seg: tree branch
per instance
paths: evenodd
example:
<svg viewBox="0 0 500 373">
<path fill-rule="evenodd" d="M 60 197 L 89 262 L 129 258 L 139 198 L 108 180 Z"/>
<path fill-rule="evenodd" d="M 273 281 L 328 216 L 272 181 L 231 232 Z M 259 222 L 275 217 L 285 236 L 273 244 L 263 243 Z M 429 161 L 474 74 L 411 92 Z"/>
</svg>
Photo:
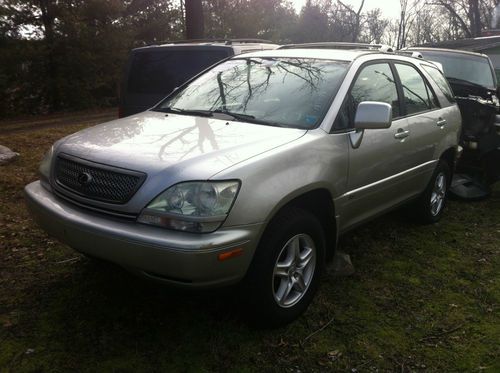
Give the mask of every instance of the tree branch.
<svg viewBox="0 0 500 373">
<path fill-rule="evenodd" d="M 472 34 L 470 29 L 466 23 L 463 19 L 457 12 L 450 3 L 448 3 L 442 0 L 436 0 L 436 2 L 432 3 L 432 2 L 427 4 L 432 5 L 436 5 L 444 7 L 451 15 L 454 18 L 458 21 L 462 29 L 465 33 L 468 38 L 472 37 Z"/>
</svg>

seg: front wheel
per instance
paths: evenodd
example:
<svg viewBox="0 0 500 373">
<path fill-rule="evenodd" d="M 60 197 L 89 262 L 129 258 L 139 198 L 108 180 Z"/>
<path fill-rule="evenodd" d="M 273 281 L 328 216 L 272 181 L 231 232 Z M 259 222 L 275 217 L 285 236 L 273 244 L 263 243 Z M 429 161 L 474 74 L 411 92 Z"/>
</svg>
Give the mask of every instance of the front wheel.
<svg viewBox="0 0 500 373">
<path fill-rule="evenodd" d="M 305 311 L 313 298 L 318 286 L 318 281 L 323 268 L 324 262 L 325 241 L 322 226 L 316 217 L 307 211 L 295 208 L 289 208 L 279 214 L 271 223 L 264 235 L 258 248 L 245 282 L 249 297 L 248 310 L 252 319 L 263 326 L 273 327 L 283 325 L 292 321 Z"/>
<path fill-rule="evenodd" d="M 447 162 L 440 159 L 430 181 L 425 190 L 417 201 L 416 200 L 415 208 L 417 216 L 422 223 L 426 224 L 435 223 L 441 219 L 447 198 L 448 190 L 451 180 L 451 171 Z"/>
</svg>

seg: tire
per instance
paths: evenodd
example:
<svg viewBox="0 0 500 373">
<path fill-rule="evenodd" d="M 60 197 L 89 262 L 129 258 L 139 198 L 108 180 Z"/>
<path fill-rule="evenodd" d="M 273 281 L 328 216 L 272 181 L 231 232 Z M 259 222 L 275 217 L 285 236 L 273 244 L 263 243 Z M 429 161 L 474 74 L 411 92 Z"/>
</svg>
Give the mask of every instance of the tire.
<svg viewBox="0 0 500 373">
<path fill-rule="evenodd" d="M 415 204 L 414 210 L 419 221 L 424 224 L 432 224 L 438 222 L 441 218 L 447 201 L 448 191 L 451 181 L 451 171 L 447 162 L 443 160 L 440 160 L 426 188 Z"/>
<path fill-rule="evenodd" d="M 283 211 L 271 222 L 262 238 L 244 282 L 246 310 L 252 321 L 261 327 L 276 327 L 284 325 L 294 320 L 305 311 L 311 302 L 317 290 L 320 277 L 324 267 L 325 249 L 325 236 L 320 222 L 312 213 L 296 208 L 288 208 Z"/>
</svg>

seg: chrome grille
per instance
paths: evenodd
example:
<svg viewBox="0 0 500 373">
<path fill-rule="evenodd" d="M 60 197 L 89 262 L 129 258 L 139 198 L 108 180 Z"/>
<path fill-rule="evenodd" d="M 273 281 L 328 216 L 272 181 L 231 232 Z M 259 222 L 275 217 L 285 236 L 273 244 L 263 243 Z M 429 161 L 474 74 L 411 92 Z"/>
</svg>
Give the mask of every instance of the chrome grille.
<svg viewBox="0 0 500 373">
<path fill-rule="evenodd" d="M 122 169 L 100 164 L 74 157 L 60 154 L 56 160 L 54 174 L 57 185 L 71 192 L 83 197 L 94 200 L 118 204 L 126 203 L 130 199 L 140 186 L 144 180 L 146 175 L 142 173 L 134 171 Z"/>
</svg>

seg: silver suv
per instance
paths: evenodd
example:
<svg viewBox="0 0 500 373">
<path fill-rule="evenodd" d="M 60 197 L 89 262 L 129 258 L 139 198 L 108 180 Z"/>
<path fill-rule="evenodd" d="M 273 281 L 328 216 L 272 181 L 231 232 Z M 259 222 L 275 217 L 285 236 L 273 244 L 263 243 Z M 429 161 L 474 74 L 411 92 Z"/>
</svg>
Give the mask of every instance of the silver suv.
<svg viewBox="0 0 500 373">
<path fill-rule="evenodd" d="M 40 165 L 41 179 L 26 186 L 26 199 L 33 216 L 45 230 L 78 251 L 90 256 L 111 261 L 147 278 L 186 287 L 214 287 L 241 282 L 254 317 L 273 325 L 290 322 L 307 308 L 313 297 L 325 262 L 333 255 L 339 235 L 380 214 L 407 202 L 413 202 L 414 213 L 425 222 L 435 222 L 441 218 L 452 171 L 459 151 L 458 143 L 461 120 L 459 109 L 449 99 L 449 87 L 436 66 L 424 60 L 375 50 L 343 50 L 302 46 L 236 56 L 217 65 L 176 91 L 151 110 L 80 131 L 56 142 Z"/>
</svg>

